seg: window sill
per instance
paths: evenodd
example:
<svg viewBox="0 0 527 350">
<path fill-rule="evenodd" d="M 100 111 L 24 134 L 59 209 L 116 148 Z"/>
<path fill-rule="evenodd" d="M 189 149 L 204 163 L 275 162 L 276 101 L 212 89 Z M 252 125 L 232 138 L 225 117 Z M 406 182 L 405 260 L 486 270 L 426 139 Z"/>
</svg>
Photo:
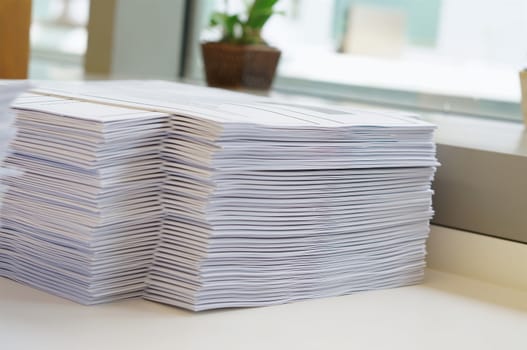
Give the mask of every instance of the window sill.
<svg viewBox="0 0 527 350">
<path fill-rule="evenodd" d="M 456 115 L 450 115 L 435 113 L 430 113 L 425 116 L 425 119 L 437 125 L 436 142 L 440 144 L 511 155 L 527 157 L 527 133 L 523 124 L 516 122 L 493 120 L 488 120 Z"/>
<path fill-rule="evenodd" d="M 527 205 L 527 134 L 522 123 L 509 121 L 484 119 L 436 112 L 428 112 L 416 111 L 427 120 L 437 125 L 436 139 L 439 160 L 442 165 L 438 170 L 434 184 L 434 207 L 436 214 L 433 221 L 435 224 L 520 242 L 527 243 L 527 218 L 524 213 Z M 362 107 L 378 109 L 387 109 L 386 105 L 351 101 L 351 98 L 338 100 L 299 94 L 284 93 L 279 88 L 270 95 L 277 98 L 286 98 L 290 102 L 313 104 L 337 104 L 352 107 Z"/>
<path fill-rule="evenodd" d="M 446 113 L 454 111 L 467 115 L 473 115 L 486 118 L 521 121 L 521 110 L 519 99 L 493 99 L 483 96 L 479 98 L 453 94 L 454 92 L 447 93 L 444 91 L 440 93 L 422 93 L 417 90 L 393 88 L 382 86 L 361 85 L 345 84 L 341 82 L 333 82 L 321 80 L 312 80 L 295 77 L 280 76 L 275 79 L 274 90 L 279 93 L 308 96 L 330 100 L 334 102 L 345 103 L 350 100 L 356 101 L 360 103 L 371 104 L 392 108 L 415 109 L 427 111 L 442 111 Z"/>
</svg>

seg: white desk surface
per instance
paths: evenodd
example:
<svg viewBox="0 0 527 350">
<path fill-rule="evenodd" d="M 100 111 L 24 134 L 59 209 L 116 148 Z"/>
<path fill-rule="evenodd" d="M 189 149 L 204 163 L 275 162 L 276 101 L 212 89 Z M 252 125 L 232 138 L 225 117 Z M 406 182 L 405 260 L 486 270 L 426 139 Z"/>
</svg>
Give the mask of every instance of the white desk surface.
<svg viewBox="0 0 527 350">
<path fill-rule="evenodd" d="M 527 350 L 527 293 L 428 269 L 425 283 L 421 285 L 388 290 L 365 292 L 347 296 L 315 300 L 270 307 L 224 310 L 200 313 L 193 313 L 142 300 L 133 300 L 91 307 L 85 307 L 4 279 L 0 277 L 0 349 L 10 350 L 29 349 L 77 350 L 136 349 L 403 349 L 520 349 Z"/>
</svg>

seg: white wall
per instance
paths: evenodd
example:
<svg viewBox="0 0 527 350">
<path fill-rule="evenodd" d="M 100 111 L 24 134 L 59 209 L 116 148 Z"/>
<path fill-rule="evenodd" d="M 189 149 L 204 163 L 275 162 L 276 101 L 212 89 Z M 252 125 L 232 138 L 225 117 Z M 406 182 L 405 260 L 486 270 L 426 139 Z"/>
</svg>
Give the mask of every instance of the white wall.
<svg viewBox="0 0 527 350">
<path fill-rule="evenodd" d="M 492 61 L 505 64 L 518 66 L 527 63 L 527 0 L 443 0 L 440 18 L 439 36 L 437 52 L 441 55 L 468 60 Z"/>
</svg>

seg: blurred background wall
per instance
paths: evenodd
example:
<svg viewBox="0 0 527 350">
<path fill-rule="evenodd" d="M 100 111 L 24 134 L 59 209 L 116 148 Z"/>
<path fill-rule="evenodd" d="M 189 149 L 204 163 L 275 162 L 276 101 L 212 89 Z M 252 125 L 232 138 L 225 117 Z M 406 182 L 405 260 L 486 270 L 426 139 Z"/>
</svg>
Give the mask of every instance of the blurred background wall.
<svg viewBox="0 0 527 350">
<path fill-rule="evenodd" d="M 263 32 L 267 42 L 283 50 L 275 88 L 294 91 L 309 86 L 313 95 L 318 92 L 331 93 L 326 84 L 373 89 L 382 101 L 387 90 L 395 96 L 402 91 L 416 94 L 412 101 L 425 104 L 430 95 L 450 96 L 471 100 L 486 100 L 477 107 L 495 105 L 512 118 L 518 117 L 520 96 L 518 73 L 527 60 L 527 0 L 280 0 L 278 8 L 286 14 L 273 17 Z M 212 11 L 226 7 L 223 0 L 34 0 L 0 0 L 0 51 L 12 53 L 1 57 L 3 67 L 9 66 L 9 75 L 3 70 L 3 77 L 24 77 L 27 69 L 27 57 L 29 57 L 29 77 L 35 79 L 100 79 L 113 78 L 186 80 L 203 83 L 203 70 L 199 48 L 200 41 L 217 38 L 218 33 L 207 29 L 208 17 Z M 236 11 L 244 7 L 244 0 L 229 0 L 229 11 Z M 445 100 L 444 109 L 455 108 L 455 103 Z M 30 17 L 30 48 L 28 52 L 28 23 Z"/>
</svg>

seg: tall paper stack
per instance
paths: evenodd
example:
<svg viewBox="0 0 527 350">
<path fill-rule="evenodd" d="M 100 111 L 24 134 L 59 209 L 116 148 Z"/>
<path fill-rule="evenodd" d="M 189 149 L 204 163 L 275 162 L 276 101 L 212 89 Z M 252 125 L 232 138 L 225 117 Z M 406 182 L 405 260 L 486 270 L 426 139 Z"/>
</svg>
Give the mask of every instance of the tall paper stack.
<svg viewBox="0 0 527 350">
<path fill-rule="evenodd" d="M 215 308 L 267 305 L 326 296 L 335 296 L 363 290 L 401 286 L 419 282 L 423 278 L 425 249 L 429 220 L 432 214 L 430 184 L 436 164 L 431 125 L 407 118 L 358 111 L 352 114 L 276 104 L 255 103 L 251 106 L 223 106 L 224 116 L 190 117 L 174 116 L 164 148 L 164 166 L 167 176 L 164 192 L 165 217 L 161 239 L 149 277 L 145 298 L 198 311 Z"/>
<path fill-rule="evenodd" d="M 15 153 L 9 161 L 25 171 L 24 177 L 12 181 L 3 216 L 7 220 L 1 234 L 15 243 L 16 279 L 87 304 L 139 295 L 144 290 L 144 298 L 197 311 L 215 308 L 266 305 L 418 283 L 423 277 L 426 238 L 432 213 L 430 184 L 437 164 L 432 136 L 434 125 L 397 113 L 300 106 L 279 101 L 161 82 L 114 82 L 46 86 L 37 92 L 51 95 L 18 102 L 20 135 L 14 144 Z"/>
</svg>

